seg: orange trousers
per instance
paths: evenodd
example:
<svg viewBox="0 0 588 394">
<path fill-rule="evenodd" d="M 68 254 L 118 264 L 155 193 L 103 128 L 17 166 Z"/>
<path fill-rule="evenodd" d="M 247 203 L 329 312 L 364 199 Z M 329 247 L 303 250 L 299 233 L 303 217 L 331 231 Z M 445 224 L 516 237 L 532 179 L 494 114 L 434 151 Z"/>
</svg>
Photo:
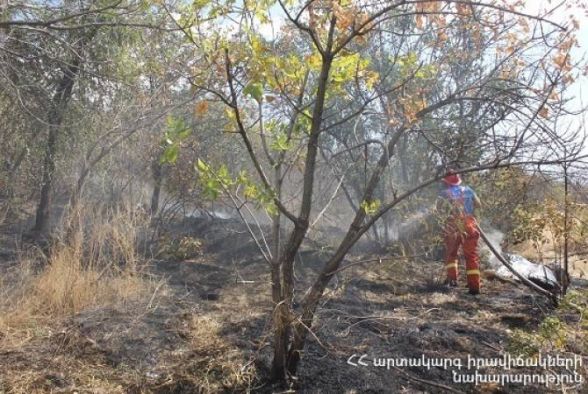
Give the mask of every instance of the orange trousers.
<svg viewBox="0 0 588 394">
<path fill-rule="evenodd" d="M 458 253 L 460 245 L 463 245 L 463 252 L 466 262 L 466 272 L 468 288 L 474 290 L 480 290 L 480 277 L 478 248 L 479 232 L 477 227 L 477 223 L 474 217 L 469 215 L 453 215 L 446 223 L 444 231 L 445 249 L 445 264 L 447 272 L 447 279 L 457 281 L 458 275 Z"/>
</svg>

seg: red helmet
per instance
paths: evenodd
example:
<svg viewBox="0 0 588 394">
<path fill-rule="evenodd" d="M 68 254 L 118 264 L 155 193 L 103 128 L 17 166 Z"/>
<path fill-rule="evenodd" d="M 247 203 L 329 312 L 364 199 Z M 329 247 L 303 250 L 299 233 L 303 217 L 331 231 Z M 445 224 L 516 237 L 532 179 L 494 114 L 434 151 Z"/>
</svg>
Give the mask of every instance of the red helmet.
<svg viewBox="0 0 588 394">
<path fill-rule="evenodd" d="M 450 186 L 456 186 L 461 184 L 461 178 L 459 174 L 454 174 L 454 170 L 450 169 L 447 176 L 443 178 L 442 177 L 442 182 Z"/>
</svg>

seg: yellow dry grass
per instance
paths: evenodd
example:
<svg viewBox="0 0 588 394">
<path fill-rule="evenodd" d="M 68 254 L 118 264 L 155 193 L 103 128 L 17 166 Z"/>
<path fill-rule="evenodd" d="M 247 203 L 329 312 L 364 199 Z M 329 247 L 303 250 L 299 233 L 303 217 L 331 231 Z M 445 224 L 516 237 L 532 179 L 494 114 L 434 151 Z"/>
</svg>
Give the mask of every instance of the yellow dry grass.
<svg viewBox="0 0 588 394">
<path fill-rule="evenodd" d="M 120 393 L 132 392 L 153 393 L 193 392 L 214 393 L 225 391 L 248 392 L 259 381 L 254 360 L 242 352 L 224 332 L 223 321 L 226 317 L 209 314 L 186 315 L 178 326 L 166 326 L 165 330 L 176 331 L 182 343 L 172 353 L 164 355 L 158 364 L 149 369 L 150 375 L 132 363 L 111 364 L 110 354 L 118 351 L 112 344 L 96 342 L 75 326 L 68 325 L 68 319 L 79 312 L 92 314 L 96 311 L 116 309 L 135 315 L 139 306 L 146 305 L 145 310 L 151 310 L 154 296 L 161 293 L 160 284 L 151 284 L 141 272 L 137 250 L 137 217 L 127 210 L 105 212 L 99 209 L 86 208 L 75 213 L 63 227 L 63 234 L 53 243 L 50 253 L 46 255 L 38 251 L 23 253 L 16 268 L 0 280 L 0 354 L 8 355 L 5 365 L 0 361 L 4 373 L 0 373 L 0 393 L 22 393 L 33 394 L 49 392 Z M 245 307 L 245 300 L 235 300 L 235 307 Z M 141 322 L 142 313 L 135 318 Z"/>
<path fill-rule="evenodd" d="M 187 387 L 198 388 L 199 392 L 210 393 L 239 391 L 248 392 L 257 382 L 257 373 L 253 358 L 248 360 L 240 350 L 232 345 L 222 333 L 223 324 L 213 316 L 192 315 L 189 320 L 184 334 L 190 342 L 191 351 L 193 355 L 187 364 L 184 360 L 168 378 L 167 382 L 159 387 L 164 392 L 176 392 L 177 387 Z"/>
<path fill-rule="evenodd" d="M 552 231 L 548 229 L 543 229 L 542 234 L 543 242 L 539 244 L 531 241 L 526 241 L 512 247 L 513 252 L 519 254 L 533 262 L 539 262 L 545 264 L 549 264 L 555 261 L 563 261 L 563 250 L 562 239 L 558 240 Z M 572 248 L 569 257 L 569 265 L 570 275 L 581 278 L 588 278 L 588 259 L 585 254 L 577 255 Z"/>
<path fill-rule="evenodd" d="M 101 305 L 121 305 L 138 300 L 148 292 L 150 287 L 137 269 L 138 258 L 136 244 L 136 223 L 127 209 L 104 213 L 90 207 L 86 207 L 72 215 L 76 218 L 66 223 L 64 227 L 69 229 L 62 238 L 55 241 L 48 256 L 41 253 L 22 253 L 16 270 L 8 279 L 4 279 L 0 291 L 0 347 L 13 347 L 41 334 L 50 326 L 70 315 L 81 311 L 86 308 Z"/>
</svg>

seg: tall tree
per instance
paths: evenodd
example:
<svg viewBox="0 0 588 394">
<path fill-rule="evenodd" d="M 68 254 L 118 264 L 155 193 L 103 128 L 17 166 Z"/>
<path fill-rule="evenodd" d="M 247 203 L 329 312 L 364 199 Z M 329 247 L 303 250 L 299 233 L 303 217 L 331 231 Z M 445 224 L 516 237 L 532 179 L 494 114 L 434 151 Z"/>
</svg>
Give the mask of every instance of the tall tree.
<svg viewBox="0 0 588 394">
<path fill-rule="evenodd" d="M 6 93 L 23 107 L 31 127 L 37 130 L 29 136 L 13 164 L 13 177 L 34 141 L 38 147 L 34 152 L 43 157 L 39 170 L 41 181 L 40 195 L 33 232 L 46 233 L 50 228 L 51 200 L 58 171 L 57 162 L 65 150 L 65 145 L 81 147 L 91 140 L 90 132 L 99 129 L 90 122 L 84 125 L 85 118 L 99 119 L 98 113 L 112 112 L 110 106 L 116 101 L 121 89 L 128 90 L 128 76 L 138 67 L 125 58 L 130 52 L 121 48 L 133 43 L 140 34 L 140 29 L 166 30 L 165 25 L 159 24 L 156 7 L 141 1 L 122 2 L 118 1 L 92 2 L 57 1 L 52 3 L 50 7 L 32 7 L 24 2 L 12 2 L 5 7 L 0 25 L 5 33 L 0 53 L 5 60 L 2 77 L 6 79 Z M 78 195 L 87 174 L 87 168 L 83 168 L 74 196 Z M 70 105 L 75 102 L 86 113 L 82 114 Z M 74 124 L 78 127 L 85 126 L 84 132 L 72 129 Z M 69 137 L 69 141 L 65 141 L 66 131 Z M 141 76 L 135 74 L 135 82 Z M 76 156 L 70 156 L 69 164 Z"/>
</svg>

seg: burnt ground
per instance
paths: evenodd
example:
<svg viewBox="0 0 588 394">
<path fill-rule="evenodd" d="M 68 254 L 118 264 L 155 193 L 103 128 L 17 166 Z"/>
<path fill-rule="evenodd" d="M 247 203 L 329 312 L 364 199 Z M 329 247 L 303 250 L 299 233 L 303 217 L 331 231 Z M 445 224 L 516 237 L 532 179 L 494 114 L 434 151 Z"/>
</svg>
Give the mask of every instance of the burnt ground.
<svg viewBox="0 0 588 394">
<path fill-rule="evenodd" d="M 254 245 L 240 223 L 229 220 L 190 219 L 169 229 L 170 235 L 198 239 L 200 247 L 180 261 L 156 256 L 144 270 L 145 277 L 153 283 L 152 292 L 141 301 L 86 310 L 58 324 L 37 329 L 24 344 L 0 346 L 0 393 L 190 393 L 213 392 L 388 393 L 527 393 L 560 392 L 560 387 L 547 388 L 540 384 L 466 384 L 453 382 L 452 367 L 380 367 L 371 365 L 375 358 L 412 359 L 460 359 L 466 364 L 468 356 L 491 359 L 502 358 L 509 345 L 509 337 L 515 329 L 535 332 L 551 309 L 545 300 L 520 287 L 498 281 L 483 281 L 482 295 L 470 296 L 464 287 L 448 289 L 441 285 L 443 266 L 438 262 L 394 260 L 359 264 L 340 272 L 330 285 L 321 307 L 295 382 L 289 390 L 273 386 L 265 380 L 271 358 L 271 305 L 268 267 L 258 256 Z M 324 253 L 309 248 L 300 254 L 295 267 L 300 294 L 326 259 Z M 561 369 L 521 368 L 506 373 L 562 373 Z M 363 356 L 368 366 L 347 364 L 351 355 Z M 346 263 L 380 256 L 354 253 Z M 4 247 L 2 274 L 10 265 L 10 251 Z M 503 368 L 490 367 L 479 369 L 480 373 L 505 373 Z M 588 392 L 586 385 L 575 385 L 565 392 Z M 577 371 L 587 377 L 584 366 Z"/>
</svg>

